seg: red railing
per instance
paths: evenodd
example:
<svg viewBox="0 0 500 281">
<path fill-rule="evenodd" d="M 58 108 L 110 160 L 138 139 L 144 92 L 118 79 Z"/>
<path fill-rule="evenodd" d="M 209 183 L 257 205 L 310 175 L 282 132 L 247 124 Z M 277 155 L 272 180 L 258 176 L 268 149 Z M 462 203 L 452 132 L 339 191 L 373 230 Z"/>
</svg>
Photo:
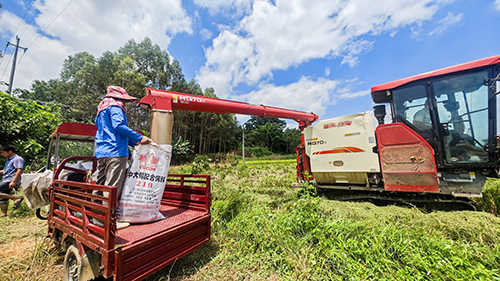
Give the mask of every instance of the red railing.
<svg viewBox="0 0 500 281">
<path fill-rule="evenodd" d="M 173 174 L 169 174 L 163 195 L 162 204 L 184 208 L 188 208 L 203 211 L 210 213 L 211 194 L 210 191 L 210 175 L 193 175 Z"/>
<path fill-rule="evenodd" d="M 97 161 L 95 157 L 71 157 L 63 160 L 56 171 L 51 189 L 51 204 L 49 218 L 49 224 L 52 228 L 56 228 L 61 230 L 68 235 L 81 242 L 90 248 L 96 250 L 100 249 L 111 250 L 114 248 L 114 239 L 116 231 L 115 216 L 117 197 L 116 193 L 117 191 L 116 187 L 84 183 L 59 179 L 62 171 L 65 170 L 86 174 L 85 170 L 73 168 L 67 165 L 72 161 L 92 161 L 92 173 L 97 169 Z"/>
</svg>

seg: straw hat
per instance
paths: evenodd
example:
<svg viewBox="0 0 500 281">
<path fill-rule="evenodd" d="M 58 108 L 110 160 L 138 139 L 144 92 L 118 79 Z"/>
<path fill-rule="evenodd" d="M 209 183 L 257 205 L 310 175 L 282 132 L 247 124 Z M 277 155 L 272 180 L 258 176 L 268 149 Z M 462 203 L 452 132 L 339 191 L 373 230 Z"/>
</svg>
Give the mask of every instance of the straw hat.
<svg viewBox="0 0 500 281">
<path fill-rule="evenodd" d="M 110 86 L 107 88 L 107 92 L 106 97 L 111 97 L 119 99 L 126 101 L 133 101 L 138 100 L 138 98 L 131 96 L 127 94 L 126 90 L 121 87 L 117 86 Z"/>
</svg>

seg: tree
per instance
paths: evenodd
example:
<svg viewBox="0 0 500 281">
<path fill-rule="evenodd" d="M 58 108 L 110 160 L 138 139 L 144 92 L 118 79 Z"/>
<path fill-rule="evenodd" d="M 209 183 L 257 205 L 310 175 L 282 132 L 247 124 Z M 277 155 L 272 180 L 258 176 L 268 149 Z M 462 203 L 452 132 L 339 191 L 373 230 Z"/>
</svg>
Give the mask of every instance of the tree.
<svg viewBox="0 0 500 281">
<path fill-rule="evenodd" d="M 144 97 L 146 87 L 168 90 L 216 98 L 215 92 L 213 88 L 202 89 L 194 79 L 187 81 L 184 76 L 179 62 L 171 59 L 167 51 L 163 50 L 157 45 L 152 43 L 149 38 L 145 38 L 142 42 L 138 43 L 133 40 L 129 41 L 116 52 L 105 52 L 97 58 L 87 52 L 82 52 L 69 56 L 64 62 L 59 78 L 46 81 L 35 80 L 32 84 L 30 91 L 23 90 L 20 97 L 33 100 L 49 102 L 59 105 L 63 121 L 93 123 L 96 113 L 98 104 L 105 94 L 106 88 L 110 85 L 116 85 L 125 88 L 129 94 L 138 98 Z M 174 122 L 173 135 L 174 139 L 180 137 L 191 144 L 194 151 L 200 154 L 223 152 L 238 148 L 241 131 L 233 114 L 222 115 L 211 113 L 180 111 L 174 111 Z M 139 130 L 145 131 L 149 130 L 148 121 L 148 112 L 129 102 L 126 106 L 126 112 L 130 127 Z"/>
<path fill-rule="evenodd" d="M 24 158 L 27 164 L 31 162 L 37 155 L 45 155 L 48 144 L 48 136 L 56 129 L 60 122 L 60 114 L 57 106 L 36 104 L 36 102 L 20 100 L 4 93 L 0 92 L 0 121 L 0 144 L 4 145 L 11 144 L 17 148 L 17 153 Z"/>
<path fill-rule="evenodd" d="M 274 123 L 278 124 L 282 131 L 286 126 L 286 122 L 278 118 L 270 117 L 265 117 L 251 116 L 244 125 L 246 133 L 247 132 L 249 132 L 262 126 L 263 126 L 268 123 Z"/>
<path fill-rule="evenodd" d="M 245 129 L 246 141 L 250 147 L 260 147 L 265 148 L 274 153 L 285 153 L 287 154 L 294 153 L 296 147 L 300 142 L 300 131 L 297 129 L 292 129 L 286 128 L 286 122 L 277 118 L 252 116 L 244 125 Z"/>
</svg>

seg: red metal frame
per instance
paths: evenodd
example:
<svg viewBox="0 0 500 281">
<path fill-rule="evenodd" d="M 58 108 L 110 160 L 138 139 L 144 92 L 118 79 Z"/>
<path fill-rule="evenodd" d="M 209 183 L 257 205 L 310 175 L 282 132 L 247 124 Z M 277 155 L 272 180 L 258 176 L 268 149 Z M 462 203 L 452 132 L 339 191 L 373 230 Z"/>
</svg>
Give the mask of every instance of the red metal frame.
<svg viewBox="0 0 500 281">
<path fill-rule="evenodd" d="M 97 126 L 92 124 L 88 124 L 72 122 L 65 122 L 60 124 L 56 130 L 49 136 L 49 139 L 56 139 L 59 134 L 60 140 L 67 141 L 76 141 L 93 142 L 97 131 Z M 143 135 L 145 134 L 140 131 L 135 131 Z"/>
<path fill-rule="evenodd" d="M 48 222 L 49 226 L 49 235 L 54 236 L 56 229 L 62 231 L 62 242 L 67 237 L 73 237 L 82 255 L 85 253 L 83 245 L 100 254 L 104 277 L 108 278 L 114 275 L 115 280 L 132 280 L 143 279 L 209 241 L 210 235 L 210 207 L 211 203 L 210 182 L 210 175 L 168 175 L 166 187 L 161 202 L 162 206 L 177 210 L 178 216 L 159 221 L 155 228 L 150 224 L 134 226 L 142 231 L 132 233 L 132 237 L 127 236 L 128 242 L 122 245 L 116 244 L 117 238 L 123 238 L 127 229 L 116 231 L 116 187 L 76 182 L 58 179 L 63 169 L 84 173 L 85 171 L 71 168 L 66 165 L 71 161 L 93 161 L 93 171 L 97 165 L 96 157 L 72 157 L 62 161 L 55 173 L 54 180 L 50 191 L 51 205 Z M 92 194 L 96 191 L 109 192 L 109 196 L 103 196 Z M 182 214 L 189 211 L 191 215 L 184 220 Z M 164 225 L 172 227 L 161 228 Z M 96 220 L 102 223 L 101 227 Z"/>
<path fill-rule="evenodd" d="M 201 96 L 162 90 L 148 88 L 146 96 L 138 102 L 138 106 L 145 106 L 151 109 L 158 110 L 174 110 L 172 109 L 218 113 L 227 113 L 273 117 L 279 118 L 292 119 L 300 123 L 305 122 L 308 126 L 319 118 L 316 114 L 293 110 L 267 106 L 261 105 L 253 105 L 248 103 Z"/>
<path fill-rule="evenodd" d="M 74 136 L 75 141 L 82 138 L 80 137 L 91 137 L 93 141 L 97 131 L 97 127 L 95 125 L 72 122 L 65 122 L 60 124 L 58 128 L 49 136 L 49 139 L 55 138 L 57 134 L 64 135 Z"/>
<path fill-rule="evenodd" d="M 270 117 L 290 119 L 294 120 L 299 123 L 299 128 L 301 132 L 314 122 L 318 120 L 318 116 L 313 113 L 260 105 L 254 105 L 244 102 L 234 101 L 215 98 L 155 89 L 148 88 L 146 96 L 138 102 L 138 106 L 145 107 L 154 110 L 168 111 L 177 110 L 185 110 L 216 113 L 226 113 L 250 115 L 264 117 Z M 304 151 L 305 141 L 302 134 L 300 148 L 296 149 L 301 151 L 301 155 L 297 154 L 297 158 L 302 157 L 302 166 L 297 161 L 297 173 L 298 181 L 305 180 L 312 180 L 313 176 L 310 172 L 309 158 Z M 309 177 L 306 179 L 304 175 L 305 171 L 309 172 Z"/>
<path fill-rule="evenodd" d="M 500 55 L 496 55 L 498 56 L 494 56 L 469 62 L 448 67 L 424 73 L 393 81 L 372 87 L 371 90 L 372 93 L 390 90 L 408 83 L 419 80 L 433 77 L 457 72 L 491 65 L 500 64 Z"/>
<path fill-rule="evenodd" d="M 377 126 L 376 132 L 382 173 L 384 180 L 384 184 L 385 190 L 395 191 L 416 192 L 439 192 L 439 185 L 433 149 L 420 135 L 407 126 L 401 123 L 394 123 Z"/>
</svg>

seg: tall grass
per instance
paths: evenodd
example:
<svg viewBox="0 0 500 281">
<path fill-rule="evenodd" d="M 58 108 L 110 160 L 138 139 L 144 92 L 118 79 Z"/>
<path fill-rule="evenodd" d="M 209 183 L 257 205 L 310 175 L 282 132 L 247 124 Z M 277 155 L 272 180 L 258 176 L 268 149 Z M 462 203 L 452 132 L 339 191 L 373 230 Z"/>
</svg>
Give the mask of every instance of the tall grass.
<svg viewBox="0 0 500 281">
<path fill-rule="evenodd" d="M 484 211 L 489 212 L 497 216 L 500 215 L 500 180 L 496 179 L 488 179 L 483 190 L 483 198 L 475 198 L 474 201 L 480 210 Z"/>
<path fill-rule="evenodd" d="M 217 168 L 210 167 L 203 172 L 212 175 L 212 238 L 209 243 L 150 277 L 146 280 L 380 280 L 500 280 L 500 219 L 494 213 L 492 205 L 484 212 L 457 211 L 453 212 L 422 212 L 418 209 L 393 206 L 379 207 L 369 203 L 338 202 L 319 197 L 304 196 L 303 188 L 291 186 L 295 179 L 295 163 L 278 162 L 269 164 L 240 166 L 221 165 Z M 60 280 L 63 254 L 57 254 L 47 241 L 42 239 L 46 232 L 46 223 L 35 219 L 28 210 L 20 210 L 0 222 L 0 252 L 10 247 L 17 247 L 25 253 L 0 260 L 0 280 Z M 494 202 L 499 198 L 493 191 L 498 190 L 498 185 L 492 180 L 488 185 L 491 200 L 485 195 L 485 202 Z M 189 166 L 171 167 L 170 173 L 192 171 Z M 30 242 L 29 247 L 22 248 L 23 242 Z"/>
<path fill-rule="evenodd" d="M 238 166 L 209 171 L 213 176 L 212 243 L 203 250 L 212 254 L 189 278 L 193 280 L 466 280 L 500 280 L 500 219 L 489 213 L 464 211 L 423 213 L 419 210 L 394 206 L 378 207 L 369 203 L 338 202 L 320 198 L 299 196 L 303 190 L 291 186 L 294 180 L 294 163 L 280 163 L 269 165 Z M 174 267 L 172 278 L 177 275 Z"/>
</svg>

